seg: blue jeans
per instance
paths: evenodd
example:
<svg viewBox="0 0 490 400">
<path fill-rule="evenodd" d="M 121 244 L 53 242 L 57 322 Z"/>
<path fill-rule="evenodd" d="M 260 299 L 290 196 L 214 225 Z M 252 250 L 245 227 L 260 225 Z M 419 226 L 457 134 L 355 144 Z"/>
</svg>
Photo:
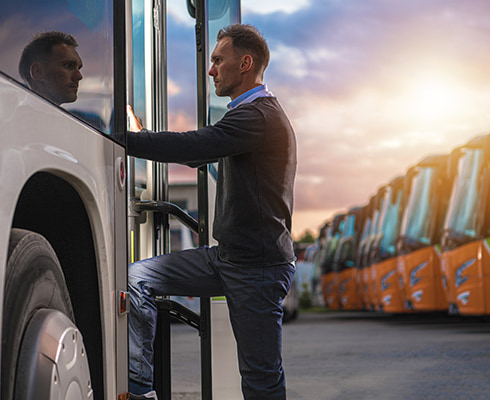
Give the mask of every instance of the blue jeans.
<svg viewBox="0 0 490 400">
<path fill-rule="evenodd" d="M 239 368 L 242 379 L 242 392 L 246 400 L 286 400 L 285 380 L 281 357 L 283 312 L 281 304 L 291 285 L 295 270 L 294 264 L 284 264 L 262 267 L 242 267 L 219 260 L 217 247 L 202 247 L 152 258 L 134 263 L 129 266 L 129 287 L 131 303 L 131 310 L 129 316 L 129 332 L 130 384 L 151 389 L 153 385 L 153 345 L 156 328 L 157 312 L 154 297 L 160 295 L 175 295 L 201 297 L 226 296 L 233 330 L 237 343 Z"/>
</svg>

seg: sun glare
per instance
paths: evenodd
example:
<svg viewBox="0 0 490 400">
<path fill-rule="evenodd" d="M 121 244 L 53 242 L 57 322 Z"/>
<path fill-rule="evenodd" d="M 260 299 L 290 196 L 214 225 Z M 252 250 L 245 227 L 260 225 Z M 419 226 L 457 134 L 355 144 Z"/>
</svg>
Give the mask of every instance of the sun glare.
<svg viewBox="0 0 490 400">
<path fill-rule="evenodd" d="M 430 121 L 439 120 L 443 118 L 450 118 L 464 110 L 465 105 L 465 91 L 462 85 L 448 78 L 440 77 L 432 77 L 427 76 L 413 79 L 406 91 L 405 103 L 409 112 L 413 118 L 423 121 Z"/>
</svg>

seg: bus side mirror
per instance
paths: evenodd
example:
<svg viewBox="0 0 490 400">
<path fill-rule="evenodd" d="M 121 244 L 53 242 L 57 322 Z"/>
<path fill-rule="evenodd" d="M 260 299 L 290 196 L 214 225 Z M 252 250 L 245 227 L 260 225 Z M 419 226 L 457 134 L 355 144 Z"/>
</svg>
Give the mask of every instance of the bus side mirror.
<svg viewBox="0 0 490 400">
<path fill-rule="evenodd" d="M 222 18 L 230 6 L 226 0 L 216 0 L 210 3 L 208 13 L 209 11 L 209 20 L 216 20 Z M 196 1 L 200 0 L 187 0 L 187 9 L 190 16 L 195 19 L 196 17 Z"/>
<path fill-rule="evenodd" d="M 195 19 L 196 17 L 196 11 L 195 4 L 195 0 L 187 0 L 187 9 L 190 16 Z"/>
</svg>

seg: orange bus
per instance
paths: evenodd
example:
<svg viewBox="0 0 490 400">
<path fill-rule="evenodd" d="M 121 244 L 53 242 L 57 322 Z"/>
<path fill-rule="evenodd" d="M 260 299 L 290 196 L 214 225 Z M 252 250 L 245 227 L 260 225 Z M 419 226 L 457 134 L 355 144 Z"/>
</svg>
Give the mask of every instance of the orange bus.
<svg viewBox="0 0 490 400">
<path fill-rule="evenodd" d="M 376 196 L 372 196 L 367 206 L 365 206 L 362 224 L 362 230 L 360 235 L 359 242 L 356 252 L 356 264 L 357 274 L 356 272 L 357 289 L 360 294 L 361 302 L 361 306 L 363 310 L 369 309 L 369 304 L 370 304 L 366 269 L 365 268 L 365 263 L 367 259 L 366 254 L 370 232 L 373 222 L 374 203 L 375 203 Z"/>
<path fill-rule="evenodd" d="M 336 293 L 339 304 L 339 309 L 348 310 L 358 310 L 362 309 L 361 293 L 358 291 L 357 280 L 357 271 L 355 261 L 355 256 L 359 240 L 360 233 L 364 208 L 360 207 L 356 207 L 349 210 L 345 217 L 344 227 L 339 241 L 334 260 L 333 267 L 335 275 Z"/>
<path fill-rule="evenodd" d="M 489 248 L 490 232 L 490 225 L 488 207 L 488 195 L 490 168 L 490 136 L 486 135 L 476 138 L 457 149 L 454 156 L 457 160 L 457 170 L 444 225 L 444 231 L 442 239 L 442 257 L 441 266 L 444 284 L 449 304 L 449 312 L 470 315 L 481 315 L 490 313 L 490 252 Z"/>
<path fill-rule="evenodd" d="M 425 158 L 407 171 L 407 202 L 403 216 L 400 234 L 397 244 L 397 264 L 398 274 L 403 287 L 407 308 L 416 311 L 441 311 L 449 309 L 447 299 L 442 283 L 442 278 L 440 265 L 441 257 L 441 241 L 444 219 L 447 209 L 454 174 L 450 170 L 450 155 L 434 155 Z"/>
<path fill-rule="evenodd" d="M 315 300 L 319 304 L 325 305 L 326 304 L 323 293 L 322 284 L 322 278 L 321 263 L 323 259 L 325 252 L 325 248 L 327 237 L 329 234 L 332 221 L 327 221 L 319 228 L 319 232 L 317 240 L 317 249 L 315 252 L 313 259 L 314 266 L 313 267 L 313 274 L 311 279 L 312 291 L 312 295 Z"/>
<path fill-rule="evenodd" d="M 362 277 L 364 284 L 364 296 L 366 307 L 369 310 L 374 311 L 379 309 L 376 293 L 375 280 L 375 270 L 372 268 L 373 264 L 373 251 L 379 231 L 380 223 L 381 211 L 383 208 L 384 198 L 384 194 L 387 189 L 386 186 L 382 186 L 372 199 L 371 226 L 362 251 Z"/>
<path fill-rule="evenodd" d="M 339 303 L 336 293 L 335 286 L 336 286 L 335 273 L 333 270 L 334 257 L 344 225 L 345 214 L 337 214 L 329 226 L 327 231 L 323 249 L 321 251 L 319 262 L 321 273 L 321 286 L 325 305 L 330 309 L 338 309 Z"/>
<path fill-rule="evenodd" d="M 404 205 L 405 189 L 405 176 L 393 179 L 386 187 L 383 193 L 383 198 L 378 232 L 375 241 L 371 250 L 373 286 L 376 294 L 372 301 L 377 302 L 379 310 L 389 312 L 405 312 L 404 296 L 399 282 L 396 264 L 396 255 L 395 251 L 397 238 L 398 238 L 402 213 Z"/>
</svg>

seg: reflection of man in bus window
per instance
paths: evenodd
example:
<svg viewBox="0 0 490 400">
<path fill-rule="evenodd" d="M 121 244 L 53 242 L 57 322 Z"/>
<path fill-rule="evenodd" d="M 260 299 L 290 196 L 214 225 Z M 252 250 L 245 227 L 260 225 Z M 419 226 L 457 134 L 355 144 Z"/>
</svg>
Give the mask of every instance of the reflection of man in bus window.
<svg viewBox="0 0 490 400">
<path fill-rule="evenodd" d="M 29 88 L 50 100 L 58 105 L 76 101 L 79 83 L 82 78 L 80 70 L 82 67 L 82 61 L 76 50 L 78 44 L 76 39 L 71 35 L 62 32 L 53 31 L 36 34 L 33 38 L 26 46 L 23 51 L 19 64 L 19 72 L 21 76 L 27 84 Z"/>
<path fill-rule="evenodd" d="M 238 24 L 219 31 L 217 44 L 211 56 L 212 65 L 208 74 L 213 78 L 217 95 L 230 97 L 229 110 L 219 122 L 196 131 L 180 132 L 129 132 L 127 136 L 128 152 L 132 155 L 157 161 L 184 163 L 195 166 L 218 160 L 217 191 L 213 234 L 219 246 L 185 250 L 133 263 L 129 268 L 129 285 L 131 304 L 129 323 L 130 383 L 131 399 L 156 399 L 153 389 L 153 345 L 157 315 L 154 296 L 163 294 L 203 297 L 226 296 L 230 318 L 238 347 L 239 368 L 242 378 L 242 391 L 245 400 L 286 400 L 286 391 L 281 356 L 281 343 L 283 310 L 281 304 L 291 285 L 295 269 L 293 244 L 290 232 L 293 201 L 293 189 L 296 167 L 296 142 L 293 128 L 278 101 L 263 83 L 263 74 L 269 62 L 269 50 L 266 42 L 257 30 L 251 26 Z M 130 120 L 137 120 L 129 109 Z"/>
</svg>

